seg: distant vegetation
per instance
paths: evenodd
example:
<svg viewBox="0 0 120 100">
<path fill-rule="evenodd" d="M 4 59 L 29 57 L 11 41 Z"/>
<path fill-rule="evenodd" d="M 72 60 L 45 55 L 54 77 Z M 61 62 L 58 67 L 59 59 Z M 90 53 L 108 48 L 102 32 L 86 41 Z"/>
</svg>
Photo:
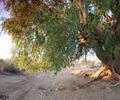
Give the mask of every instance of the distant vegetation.
<svg viewBox="0 0 120 100">
<path fill-rule="evenodd" d="M 14 74 L 18 75 L 23 74 L 23 71 L 22 71 L 12 63 L 11 64 L 10 60 L 7 61 L 0 59 L 0 73 L 2 74 L 6 74 L 6 73 L 10 74 Z"/>
</svg>

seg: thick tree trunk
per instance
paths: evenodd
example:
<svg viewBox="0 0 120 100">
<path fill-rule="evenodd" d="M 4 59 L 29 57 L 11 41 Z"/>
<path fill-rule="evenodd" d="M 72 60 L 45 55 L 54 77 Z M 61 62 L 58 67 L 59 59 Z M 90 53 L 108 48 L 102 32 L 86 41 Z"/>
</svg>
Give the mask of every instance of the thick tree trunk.
<svg viewBox="0 0 120 100">
<path fill-rule="evenodd" d="M 119 79 L 120 81 L 120 50 L 118 54 L 114 59 L 112 56 L 112 54 L 107 55 L 103 55 L 99 53 L 101 52 L 99 47 L 97 47 L 96 54 L 97 56 L 101 61 L 103 65 L 104 66 L 111 70 L 111 71 L 113 75 L 113 77 L 115 77 Z M 117 46 L 120 47 L 120 45 Z"/>
<path fill-rule="evenodd" d="M 93 41 L 95 42 L 93 42 L 96 49 L 96 51 L 95 51 L 98 58 L 100 59 L 103 64 L 103 66 L 107 67 L 107 69 L 110 69 L 113 74 L 113 76 L 114 76 L 120 79 L 120 74 L 119 76 L 120 72 L 120 50 L 118 51 L 118 55 L 113 58 L 114 53 L 112 45 L 110 45 L 107 49 L 109 50 L 107 54 L 106 52 L 105 56 L 102 52 L 103 49 L 103 53 L 104 52 L 103 48 L 105 48 L 101 46 L 103 46 L 103 42 L 105 30 L 105 27 L 104 26 L 100 26 L 98 22 L 98 26 L 99 27 L 95 26 L 95 30 L 93 34 Z M 79 10 L 79 18 L 80 22 L 79 23 L 83 30 L 82 30 L 83 32 L 86 25 L 87 27 L 87 17 L 88 15 L 84 5 L 84 1 L 83 3 L 84 0 L 73 0 L 74 3 Z M 119 33 L 119 29 L 120 23 L 119 17 L 115 19 L 113 17 L 113 19 L 104 12 L 105 13 L 105 17 L 104 15 L 107 24 L 110 26 L 110 30 L 113 31 L 110 33 L 115 35 Z M 119 39 L 117 45 L 116 43 L 114 47 L 117 48 L 119 47 L 120 49 L 120 42 Z M 100 33 L 96 34 L 99 30 Z M 82 35 L 82 32 L 79 34 Z M 116 11 L 115 15 L 117 13 Z M 83 33 L 85 33 L 84 31 Z"/>
</svg>

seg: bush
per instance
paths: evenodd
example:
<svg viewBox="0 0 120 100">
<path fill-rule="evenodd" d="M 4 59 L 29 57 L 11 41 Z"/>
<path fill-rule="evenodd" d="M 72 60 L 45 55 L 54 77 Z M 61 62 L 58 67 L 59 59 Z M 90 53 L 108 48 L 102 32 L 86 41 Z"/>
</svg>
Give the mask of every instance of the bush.
<svg viewBox="0 0 120 100">
<path fill-rule="evenodd" d="M 3 71 L 8 73 L 17 74 L 22 74 L 22 71 L 18 68 L 13 65 L 15 64 L 11 64 L 9 65 L 5 67 L 4 67 Z"/>
<path fill-rule="evenodd" d="M 23 71 L 22 71 L 17 67 L 15 65 L 8 61 L 3 61 L 5 60 L 0 59 L 0 73 L 9 73 L 18 75 L 23 74 Z"/>
</svg>

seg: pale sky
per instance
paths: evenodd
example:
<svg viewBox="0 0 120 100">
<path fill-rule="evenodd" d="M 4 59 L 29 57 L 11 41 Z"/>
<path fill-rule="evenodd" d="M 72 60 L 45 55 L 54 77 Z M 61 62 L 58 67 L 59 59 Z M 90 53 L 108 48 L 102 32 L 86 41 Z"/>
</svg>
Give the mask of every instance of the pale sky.
<svg viewBox="0 0 120 100">
<path fill-rule="evenodd" d="M 4 10 L 3 11 L 3 6 L 4 5 L 0 4 L 0 59 L 7 59 L 11 57 L 12 41 L 12 38 L 7 34 L 3 32 L 5 31 L 1 31 L 2 27 L 1 25 L 2 21 L 1 19 L 3 18 L 7 18 L 10 17 L 10 14 Z"/>
<path fill-rule="evenodd" d="M 12 39 L 9 35 L 5 34 L 1 34 L 0 37 L 0 59 L 7 59 L 11 57 L 11 50 L 13 45 L 12 44 Z"/>
</svg>

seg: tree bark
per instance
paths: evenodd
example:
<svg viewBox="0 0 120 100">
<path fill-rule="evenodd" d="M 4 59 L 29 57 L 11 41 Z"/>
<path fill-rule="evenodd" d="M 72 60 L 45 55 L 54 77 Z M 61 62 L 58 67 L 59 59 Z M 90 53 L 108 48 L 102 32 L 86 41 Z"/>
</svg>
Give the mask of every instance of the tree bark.
<svg viewBox="0 0 120 100">
<path fill-rule="evenodd" d="M 100 46 L 96 46 L 96 54 L 98 58 L 99 58 L 103 65 L 104 66 L 111 70 L 111 71 L 113 75 L 113 77 L 115 77 L 119 79 L 120 81 L 120 50 L 118 54 L 114 59 L 112 55 L 112 54 L 107 55 L 103 56 L 100 52 L 101 52 L 100 49 L 101 51 Z M 120 49 L 120 42 L 119 45 L 117 45 Z"/>
</svg>

